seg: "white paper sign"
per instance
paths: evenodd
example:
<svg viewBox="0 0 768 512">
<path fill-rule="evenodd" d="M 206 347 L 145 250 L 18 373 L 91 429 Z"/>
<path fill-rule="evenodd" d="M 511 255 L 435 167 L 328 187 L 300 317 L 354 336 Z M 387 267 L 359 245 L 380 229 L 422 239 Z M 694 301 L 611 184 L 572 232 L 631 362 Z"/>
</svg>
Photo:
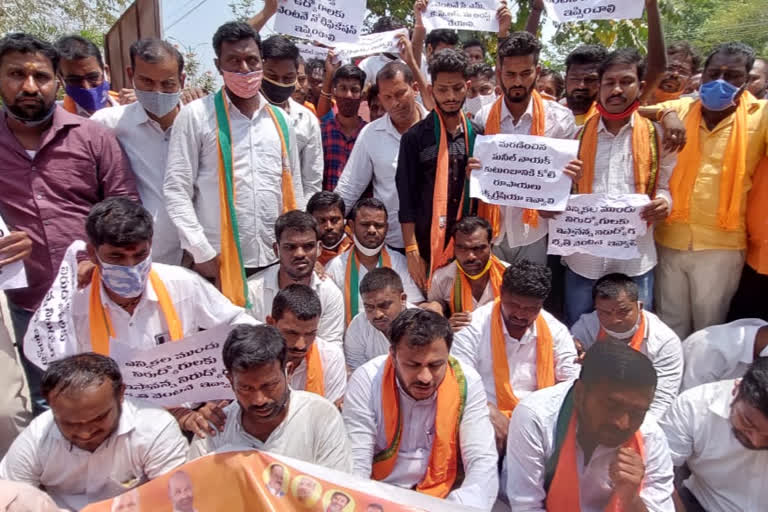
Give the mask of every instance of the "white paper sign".
<svg viewBox="0 0 768 512">
<path fill-rule="evenodd" d="M 636 240 L 647 232 L 647 222 L 641 219 L 640 214 L 643 208 L 651 201 L 647 195 L 637 194 L 616 195 L 602 194 L 572 195 L 565 211 L 549 222 L 549 254 L 566 256 L 577 253 L 591 254 L 595 256 L 626 260 L 640 257 Z"/>
<path fill-rule="evenodd" d="M 274 30 L 282 34 L 326 43 L 331 45 L 341 42 L 356 42 L 359 38 L 366 10 L 366 0 L 279 0 L 278 10 L 275 17 Z"/>
<path fill-rule="evenodd" d="M 474 155 L 483 165 L 482 169 L 473 171 L 470 178 L 470 195 L 487 203 L 551 211 L 563 211 L 568 201 L 573 182 L 563 171 L 570 161 L 576 158 L 579 142 L 575 140 L 556 139 L 526 135 L 499 134 L 490 136 L 478 136 L 475 143 Z"/>
<path fill-rule="evenodd" d="M 499 25 L 496 13 L 500 5 L 499 0 L 431 0 L 422 16 L 424 25 L 427 31 L 442 28 L 479 31 L 498 32 Z"/>
<path fill-rule="evenodd" d="M 25 268 L 23 261 L 17 261 L 0 267 L 0 290 L 5 290 L 23 288 L 28 286 Z M 8 235 L 10 231 L 1 217 L 0 218 L 0 239 Z"/>
<path fill-rule="evenodd" d="M 312 59 L 316 59 L 325 60 L 328 52 L 328 48 L 323 47 L 310 44 L 302 43 L 296 43 L 297 48 L 298 47 L 300 54 L 304 60 L 306 62 Z"/>
<path fill-rule="evenodd" d="M 349 58 L 388 52 L 390 53 L 399 54 L 397 34 L 403 34 L 408 35 L 408 30 L 404 28 L 399 30 L 378 33 L 361 36 L 359 40 L 354 43 L 341 43 L 334 46 L 335 52 L 338 57 L 342 59 L 351 59 Z"/>
<path fill-rule="evenodd" d="M 544 0 L 548 15 L 558 22 L 575 22 L 589 20 L 620 19 L 634 19 L 643 17 L 644 5 L 643 0 Z"/>
</svg>

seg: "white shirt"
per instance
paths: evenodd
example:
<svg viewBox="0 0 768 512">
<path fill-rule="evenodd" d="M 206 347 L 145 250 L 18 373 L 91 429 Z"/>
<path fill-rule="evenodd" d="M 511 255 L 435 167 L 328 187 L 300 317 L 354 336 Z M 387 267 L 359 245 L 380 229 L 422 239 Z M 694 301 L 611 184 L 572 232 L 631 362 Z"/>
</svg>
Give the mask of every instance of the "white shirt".
<svg viewBox="0 0 768 512">
<path fill-rule="evenodd" d="M 527 246 L 543 238 L 548 233 L 548 220 L 540 217 L 536 228 L 525 224 L 522 219 L 523 209 L 515 207 L 501 207 L 502 224 L 504 228 L 499 236 L 494 242 L 497 246 L 505 240 L 509 247 Z M 572 139 L 577 132 L 574 117 L 569 109 L 553 101 L 544 100 L 545 126 L 545 136 L 553 138 Z M 502 101 L 500 126 L 502 134 L 530 134 L 533 121 L 533 101 L 529 100 L 527 109 L 516 125 L 513 117 L 504 101 Z M 493 103 L 482 108 L 473 119 L 484 131 Z"/>
<path fill-rule="evenodd" d="M 657 374 L 658 380 L 655 396 L 650 408 L 650 412 L 660 419 L 677 397 L 682 378 L 684 361 L 682 347 L 678 336 L 652 312 L 640 311 L 646 318 L 645 334 L 640 351 L 650 359 Z M 585 350 L 589 349 L 596 341 L 601 328 L 596 311 L 581 316 L 571 329 L 574 338 L 581 342 Z M 628 344 L 630 340 L 618 340 Z"/>
<path fill-rule="evenodd" d="M 347 373 L 345 363 L 343 350 L 338 343 L 329 343 L 317 337 L 314 342 L 317 346 L 319 350 L 323 373 L 324 387 L 324 397 L 330 401 L 335 402 L 344 396 L 346 391 L 347 379 Z M 305 357 L 289 377 L 289 383 L 292 389 L 299 390 L 305 390 L 307 365 Z"/>
<path fill-rule="evenodd" d="M 189 251 L 197 263 L 204 262 L 215 257 L 220 251 L 221 244 L 219 190 L 219 153 L 214 98 L 213 94 L 192 102 L 184 107 L 176 118 L 169 143 L 168 160 L 163 190 L 169 216 L 177 227 L 183 248 Z M 262 97 L 251 119 L 244 116 L 225 94 L 229 109 L 233 159 L 233 181 L 235 192 L 235 209 L 239 225 L 240 242 L 244 266 L 252 268 L 266 266 L 276 260 L 272 247 L 275 220 L 282 212 L 282 153 L 278 129 L 265 107 L 269 103 Z M 295 132 L 290 127 L 290 165 L 297 207 L 303 210 L 306 203 L 304 196 Z"/>
<path fill-rule="evenodd" d="M 544 489 L 545 467 L 554 450 L 554 440 L 557 420 L 561 406 L 573 382 L 565 382 L 536 392 L 521 401 L 512 414 L 509 427 L 506 461 L 508 471 L 507 490 L 511 508 L 516 512 L 545 512 L 546 493 Z M 673 493 L 673 468 L 665 435 L 651 415 L 647 415 L 639 430 L 643 439 L 645 451 L 645 477 L 640 497 L 650 512 L 674 512 Z M 585 468 L 583 452 L 577 442 L 577 469 L 579 478 L 580 512 L 604 512 L 612 493 L 609 467 L 616 455 L 617 448 L 598 446 Z"/>
<path fill-rule="evenodd" d="M 376 82 L 376 77 L 379 71 L 387 64 L 401 59 L 392 59 L 382 54 L 377 54 L 364 58 L 358 65 L 359 68 L 363 70 L 366 74 L 365 86 L 374 85 Z"/>
<path fill-rule="evenodd" d="M 362 311 L 355 316 L 347 327 L 344 339 L 344 350 L 347 367 L 352 371 L 356 369 L 377 356 L 388 354 L 390 347 L 390 342 L 386 335 L 372 324 L 368 319 L 365 311 Z M 417 306 L 410 303 L 406 303 L 406 309 L 416 308 Z"/>
<path fill-rule="evenodd" d="M 56 424 L 51 410 L 47 410 L 35 419 L 17 438 L 0 464 L 0 478 L 26 483 L 43 489 L 63 508 L 78 510 L 89 504 L 114 497 L 172 470 L 186 462 L 188 445 L 173 417 L 163 409 L 126 398 L 123 402 L 122 412 L 116 431 L 93 452 L 82 450 L 65 439 Z"/>
<path fill-rule="evenodd" d="M 768 499 L 765 471 L 768 466 L 768 451 L 747 449 L 734 437 L 729 417 L 736 380 L 727 380 L 702 385 L 682 393 L 660 423 L 667 437 L 673 462 L 678 467 L 686 463 L 693 474 L 683 483 L 707 511 L 740 512 L 764 510 Z"/>
<path fill-rule="evenodd" d="M 286 417 L 268 437 L 264 442 L 246 432 L 242 425 L 240 404 L 235 400 L 223 410 L 227 416 L 224 431 L 203 439 L 195 436 L 189 450 L 189 460 L 193 460 L 209 453 L 240 449 L 253 449 L 261 451 L 267 451 L 341 471 L 350 472 L 352 465 L 349 445 L 341 415 L 334 405 L 324 398 L 312 393 L 295 390 L 291 392 Z"/>
<path fill-rule="evenodd" d="M 447 496 L 447 500 L 488 510 L 494 505 L 498 492 L 497 452 L 485 395 L 480 378 L 472 368 L 462 365 L 467 385 L 466 403 L 459 431 L 460 449 L 465 475 L 462 485 Z M 343 411 L 343 415 L 351 445 L 355 475 L 365 478 L 371 478 L 374 454 L 386 448 L 387 443 L 382 410 L 382 389 L 383 370 L 388 356 L 380 356 L 368 362 L 356 370 L 350 378 Z M 412 488 L 422 480 L 428 467 L 433 443 L 436 417 L 436 394 L 428 399 L 416 401 L 404 392 L 398 384 L 400 411 L 403 428 L 397 459 L 393 471 L 382 482 L 406 488 Z"/>
<path fill-rule="evenodd" d="M 626 194 L 635 194 L 636 190 L 632 141 L 634 121 L 633 117 L 615 136 L 607 130 L 601 117 L 598 124 L 597 145 L 594 169 L 593 193 Z M 639 258 L 624 260 L 600 257 L 582 253 L 577 253 L 563 258 L 568 267 L 580 276 L 590 279 L 597 279 L 609 273 L 621 273 L 631 276 L 638 276 L 646 273 L 657 265 L 657 257 L 653 226 L 649 226 L 645 234 L 637 239 L 637 247 L 640 254 Z M 663 144 L 659 144 L 660 157 L 657 178 L 657 198 L 664 198 L 672 207 L 672 200 L 669 190 L 669 181 L 677 161 L 677 153 L 666 150 Z"/>
<path fill-rule="evenodd" d="M 184 336 L 195 334 L 201 329 L 209 329 L 222 324 L 258 324 L 243 309 L 233 304 L 215 288 L 197 274 L 183 267 L 153 263 L 152 268 L 159 276 L 167 290 L 183 329 Z M 162 343 L 171 342 L 169 330 L 156 291 L 148 279 L 145 291 L 132 315 L 112 301 L 102 287 L 100 294 L 105 311 L 109 315 L 116 337 L 110 340 L 110 357 L 121 363 L 131 361 L 135 356 L 135 352 L 148 350 Z M 72 302 L 72 313 L 79 352 L 91 351 L 89 309 L 91 284 L 77 291 Z"/>
<path fill-rule="evenodd" d="M 432 279 L 432 283 L 428 295 L 428 301 L 441 301 L 449 303 L 451 299 L 451 294 L 453 290 L 458 269 L 455 260 L 450 263 L 436 270 Z M 473 310 L 494 300 L 495 298 L 492 285 L 489 279 L 479 301 L 472 295 Z M 504 262 L 502 262 L 505 268 L 509 265 Z"/>
<path fill-rule="evenodd" d="M 317 116 L 307 108 L 289 97 L 288 104 L 288 113 L 290 117 L 292 127 L 296 137 L 296 143 L 299 156 L 302 181 L 303 196 L 307 202 L 316 192 L 321 191 L 324 165 L 322 139 L 320 126 Z"/>
<path fill-rule="evenodd" d="M 360 132 L 337 184 L 335 192 L 343 198 L 346 206 L 346 214 L 349 214 L 370 183 L 373 182 L 373 196 L 385 204 L 388 215 L 388 230 L 386 238 L 387 245 L 401 249 L 405 248 L 401 227 L 398 220 L 399 200 L 395 180 L 400 145 L 401 135 L 392 123 L 389 113 L 364 126 Z M 417 102 L 416 106 L 420 113 L 422 120 L 428 112 Z"/>
<path fill-rule="evenodd" d="M 681 392 L 702 384 L 720 380 L 741 378 L 754 360 L 754 351 L 755 341 L 758 331 L 768 323 L 759 319 L 743 319 L 726 324 L 708 327 L 692 334 L 682 343 L 685 365 L 682 381 Z M 768 357 L 768 346 L 760 353 L 760 357 Z"/>
<path fill-rule="evenodd" d="M 317 333 L 317 337 L 330 342 L 342 344 L 345 318 L 344 313 L 344 301 L 342 293 L 336 286 L 331 279 L 321 279 L 313 272 L 311 278 L 310 286 L 318 295 L 321 303 L 322 311 Z M 278 274 L 280 265 L 276 264 L 248 278 L 249 299 L 252 307 L 247 311 L 260 322 L 265 322 L 267 316 L 271 315 L 272 305 L 274 298 L 280 290 L 278 283 Z"/>
<path fill-rule="evenodd" d="M 171 127 L 165 132 L 158 123 L 149 117 L 138 101 L 127 105 L 100 109 L 90 118 L 112 129 L 129 161 L 135 177 L 142 204 L 150 213 L 154 220 L 154 233 L 152 243 L 153 261 L 176 265 L 181 264 L 182 252 L 178 230 L 169 217 L 163 192 L 163 185 L 166 168 Z"/>
<path fill-rule="evenodd" d="M 452 354 L 471 365 L 481 376 L 487 397 L 489 402 L 497 404 L 496 388 L 494 375 L 491 336 L 494 303 L 492 302 L 479 308 L 472 313 L 471 324 L 455 333 L 452 349 Z M 507 360 L 510 376 L 510 384 L 515 395 L 520 399 L 537 390 L 537 346 L 538 340 L 536 324 L 530 327 L 519 341 L 508 334 L 506 326 L 502 320 Z M 573 340 L 567 328 L 545 310 L 541 312 L 551 332 L 553 344 L 555 381 L 560 382 L 576 378 L 581 368 L 577 363 L 577 354 Z"/>
</svg>

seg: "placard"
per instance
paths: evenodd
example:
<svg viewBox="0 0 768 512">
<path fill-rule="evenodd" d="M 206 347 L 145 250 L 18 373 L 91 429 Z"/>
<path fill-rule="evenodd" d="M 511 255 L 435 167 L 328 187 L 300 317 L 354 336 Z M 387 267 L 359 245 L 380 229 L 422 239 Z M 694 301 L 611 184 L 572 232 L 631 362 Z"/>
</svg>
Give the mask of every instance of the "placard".
<svg viewBox="0 0 768 512">
<path fill-rule="evenodd" d="M 398 34 L 402 34 L 409 35 L 406 28 L 396 30 L 372 34 L 361 36 L 359 40 L 354 43 L 341 43 L 334 46 L 335 53 L 338 58 L 345 60 L 354 57 L 364 56 L 381 53 L 390 53 L 399 54 L 398 41 Z"/>
<path fill-rule="evenodd" d="M 278 8 L 274 23 L 274 29 L 277 33 L 317 41 L 331 45 L 341 42 L 356 42 L 359 38 L 366 10 L 366 0 L 279 0 Z"/>
<path fill-rule="evenodd" d="M 501 4 L 498 0 L 431 0 L 422 15 L 423 24 L 428 31 L 441 28 L 446 28 L 458 30 L 464 30 L 498 32 L 499 24 L 496 14 Z"/>
<path fill-rule="evenodd" d="M 634 19 L 643 17 L 644 5 L 643 0 L 544 0 L 548 15 L 558 22 L 574 22 L 590 20 L 619 19 Z"/>
<path fill-rule="evenodd" d="M 28 285 L 24 262 L 20 260 L 0 267 L 0 290 L 5 290 L 23 288 L 27 287 Z M 1 216 L 0 219 L 0 238 L 7 236 L 10 232 Z M 1 255 L 0 259 L 4 259 Z"/>
<path fill-rule="evenodd" d="M 328 48 L 304 43 L 296 43 L 300 54 L 304 60 L 306 62 L 312 59 L 319 59 L 324 61 L 327 58 Z"/>
</svg>

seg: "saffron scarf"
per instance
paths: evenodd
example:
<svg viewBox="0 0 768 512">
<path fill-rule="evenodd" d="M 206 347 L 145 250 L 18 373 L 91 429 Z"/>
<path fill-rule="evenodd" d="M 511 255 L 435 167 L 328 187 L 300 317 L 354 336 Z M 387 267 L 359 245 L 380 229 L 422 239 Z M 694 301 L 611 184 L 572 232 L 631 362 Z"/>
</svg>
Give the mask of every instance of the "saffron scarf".
<svg viewBox="0 0 768 512">
<path fill-rule="evenodd" d="M 492 312 L 491 323 L 491 342 L 493 369 L 495 385 L 497 408 L 509 418 L 519 401 L 511 387 L 509 367 L 504 336 L 503 321 L 500 298 L 496 298 Z M 541 312 L 535 322 L 537 332 L 536 349 L 536 365 L 537 389 L 541 389 L 555 385 L 554 366 L 554 352 L 551 332 Z"/>
<path fill-rule="evenodd" d="M 490 274 L 489 281 L 492 287 L 494 297 L 500 296 L 500 288 L 504 271 L 506 267 L 496 256 L 492 254 L 486 266 L 482 272 L 474 276 L 467 275 L 456 259 L 455 263 L 457 268 L 449 304 L 451 313 L 464 312 L 470 312 L 474 310 L 474 303 L 472 291 L 471 281 L 479 279 L 488 273 Z"/>
<path fill-rule="evenodd" d="M 545 504 L 547 512 L 580 512 L 579 476 L 577 466 L 577 415 L 573 414 L 574 403 L 572 387 L 566 396 L 559 413 L 555 435 L 555 448 L 551 457 L 547 462 L 545 470 L 545 488 L 547 495 Z M 640 432 L 636 431 L 623 446 L 633 448 L 645 461 L 645 454 L 644 443 Z M 625 509 L 614 493 L 604 512 L 621 512 Z"/>
<path fill-rule="evenodd" d="M 747 221 L 748 244 L 746 263 L 760 274 L 764 275 L 768 274 L 768 211 L 765 211 L 768 207 L 768 157 L 763 157 L 755 172 L 753 185 L 748 198 Z"/>
<path fill-rule="evenodd" d="M 351 247 L 346 267 L 344 293 L 345 305 L 346 323 L 347 327 L 359 311 L 359 263 L 356 256 L 357 250 Z M 382 247 L 377 265 L 377 268 L 383 267 L 388 268 L 392 268 L 391 259 L 387 251 L 386 247 Z"/>
<path fill-rule="evenodd" d="M 732 129 L 723 159 L 723 164 L 720 180 L 718 212 L 717 210 L 719 228 L 728 231 L 734 231 L 739 229 L 744 180 L 747 174 L 746 167 L 746 157 L 748 133 L 747 115 L 749 94 L 743 94 L 735 111 Z M 673 207 L 668 222 L 689 223 L 691 198 L 700 168 L 700 127 L 702 120 L 702 105 L 700 99 L 691 106 L 685 121 L 686 131 L 688 140 L 683 150 L 679 153 L 678 162 L 670 181 L 670 189 L 673 201 Z"/>
<path fill-rule="evenodd" d="M 416 486 L 416 491 L 440 498 L 445 498 L 450 492 L 457 478 L 459 457 L 461 457 L 459 430 L 466 402 L 467 386 L 466 379 L 459 363 L 455 358 L 449 357 L 445 376 L 437 390 L 435 426 L 435 434 L 426 475 Z M 374 455 L 372 474 L 374 480 L 382 480 L 391 474 L 396 464 L 402 435 L 402 418 L 400 412 L 399 394 L 392 355 L 386 361 L 382 378 L 382 412 L 388 447 Z"/>
<path fill-rule="evenodd" d="M 115 334 L 110 317 L 103 305 L 101 298 L 101 273 L 98 265 L 93 272 L 91 280 L 91 287 L 89 299 L 89 322 L 92 350 L 96 353 L 107 356 L 110 354 L 110 338 L 114 338 Z M 183 338 L 183 327 L 164 284 L 155 271 L 151 270 L 149 276 L 149 280 L 156 294 L 172 341 L 177 341 Z"/>
<path fill-rule="evenodd" d="M 69 95 L 65 95 L 62 104 L 62 108 L 68 112 L 74 114 L 78 114 L 77 105 L 73 98 L 72 99 Z M 117 104 L 119 105 L 118 99 L 119 97 L 119 93 L 110 90 L 108 93 L 109 97 Z M 105 108 L 111 106 L 107 104 Z"/>
<path fill-rule="evenodd" d="M 592 103 L 588 111 L 584 114 L 574 114 L 575 124 L 578 126 L 583 126 L 593 115 L 597 113 L 596 102 L 592 102 Z"/>
<path fill-rule="evenodd" d="M 353 242 L 349 235 L 344 234 L 337 246 L 333 248 L 327 248 L 321 245 L 321 253 L 317 260 L 322 265 L 326 264 L 335 257 L 347 251 L 353 244 Z"/>
<path fill-rule="evenodd" d="M 325 391 L 324 382 L 324 372 L 317 340 L 315 340 L 305 356 L 306 366 L 306 380 L 305 391 L 311 392 L 323 396 Z"/>
<path fill-rule="evenodd" d="M 642 343 L 644 339 L 645 335 L 645 330 L 646 324 L 645 315 L 641 309 L 640 314 L 640 322 L 637 330 L 630 341 L 629 346 L 636 351 L 641 351 Z M 598 333 L 597 340 L 600 341 L 607 339 L 607 334 L 601 324 L 600 329 Z"/>
</svg>

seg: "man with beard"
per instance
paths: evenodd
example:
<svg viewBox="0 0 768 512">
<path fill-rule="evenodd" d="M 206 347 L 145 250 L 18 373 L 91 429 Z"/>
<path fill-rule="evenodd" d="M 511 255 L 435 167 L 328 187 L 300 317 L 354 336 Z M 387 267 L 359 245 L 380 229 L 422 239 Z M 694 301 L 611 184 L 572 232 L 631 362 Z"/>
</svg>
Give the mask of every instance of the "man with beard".
<svg viewBox="0 0 768 512">
<path fill-rule="evenodd" d="M 239 326 L 229 334 L 223 348 L 223 363 L 236 400 L 224 409 L 227 419 L 224 431 L 215 437 L 195 438 L 190 446 L 189 459 L 193 460 L 209 453 L 238 449 L 252 449 L 271 452 L 337 470 L 349 472 L 352 466 L 349 446 L 341 415 L 332 403 L 314 393 L 290 389 L 286 374 L 287 352 L 285 340 L 275 326 Z"/>
<path fill-rule="evenodd" d="M 645 104 L 655 104 L 680 98 L 686 90 L 691 78 L 698 70 L 701 63 L 700 58 L 695 49 L 688 42 L 683 41 L 674 43 L 667 48 L 667 66 L 659 84 L 655 89 L 646 87 L 640 101 Z"/>
<path fill-rule="evenodd" d="M 397 251 L 390 251 L 384 246 L 388 228 L 388 211 L 380 200 L 373 198 L 367 198 L 359 201 L 353 209 L 350 224 L 354 246 L 349 248 L 346 252 L 331 260 L 326 267 L 326 272 L 341 290 L 344 297 L 347 326 L 361 310 L 360 305 L 362 301 L 358 291 L 360 282 L 370 270 L 379 267 L 391 268 L 403 277 L 405 290 L 411 301 L 418 304 L 424 301 L 424 297 L 419 288 L 409 276 L 406 258 Z"/>
<path fill-rule="evenodd" d="M 595 107 L 599 90 L 599 77 L 598 68 L 607 55 L 607 49 L 601 45 L 582 45 L 573 50 L 567 57 L 565 63 L 566 67 L 565 80 L 565 103 L 574 116 L 576 126 L 582 126 L 588 118 L 596 113 Z"/>
<path fill-rule="evenodd" d="M 194 505 L 194 490 L 193 483 L 190 476 L 184 471 L 177 471 L 169 477 L 168 486 L 168 495 L 172 505 L 172 512 L 196 512 Z"/>
<path fill-rule="evenodd" d="M 749 75 L 749 82 L 747 89 L 758 99 L 768 99 L 768 60 L 764 58 L 756 58 L 752 69 Z"/>
<path fill-rule="evenodd" d="M 91 503 L 112 498 L 174 469 L 185 462 L 188 445 L 172 416 L 161 408 L 145 405 L 124 397 L 125 387 L 117 363 L 110 358 L 92 353 L 85 353 L 57 360 L 49 365 L 42 378 L 42 392 L 51 408 L 36 418 L 17 438 L 0 464 L 0 478 L 25 483 L 44 490 L 64 509 L 79 510 Z"/>
<path fill-rule="evenodd" d="M 346 251 L 354 243 L 345 230 L 345 202 L 337 193 L 326 191 L 321 191 L 312 196 L 307 205 L 307 212 L 314 217 L 318 225 L 320 241 L 320 254 L 317 259 L 318 264 L 325 265 L 332 259 Z"/>
<path fill-rule="evenodd" d="M 294 210 L 280 216 L 275 223 L 273 250 L 278 259 L 278 263 L 248 278 L 249 299 L 250 305 L 247 311 L 258 320 L 264 322 L 271 311 L 273 301 L 278 292 L 291 284 L 303 284 L 313 289 L 319 297 L 322 305 L 322 313 L 318 327 L 317 335 L 328 342 L 342 343 L 344 328 L 344 297 L 331 279 L 321 279 L 315 272 L 318 249 L 318 227 L 314 217 L 302 211 Z"/>
<path fill-rule="evenodd" d="M 768 357 L 757 358 L 741 380 L 727 380 L 701 385 L 681 394 L 660 423 L 666 435 L 679 480 L 688 478 L 677 487 L 682 502 L 688 512 L 722 511 L 733 512 L 762 510 L 768 500 L 768 488 L 765 484 L 764 471 L 768 464 Z"/>
</svg>

